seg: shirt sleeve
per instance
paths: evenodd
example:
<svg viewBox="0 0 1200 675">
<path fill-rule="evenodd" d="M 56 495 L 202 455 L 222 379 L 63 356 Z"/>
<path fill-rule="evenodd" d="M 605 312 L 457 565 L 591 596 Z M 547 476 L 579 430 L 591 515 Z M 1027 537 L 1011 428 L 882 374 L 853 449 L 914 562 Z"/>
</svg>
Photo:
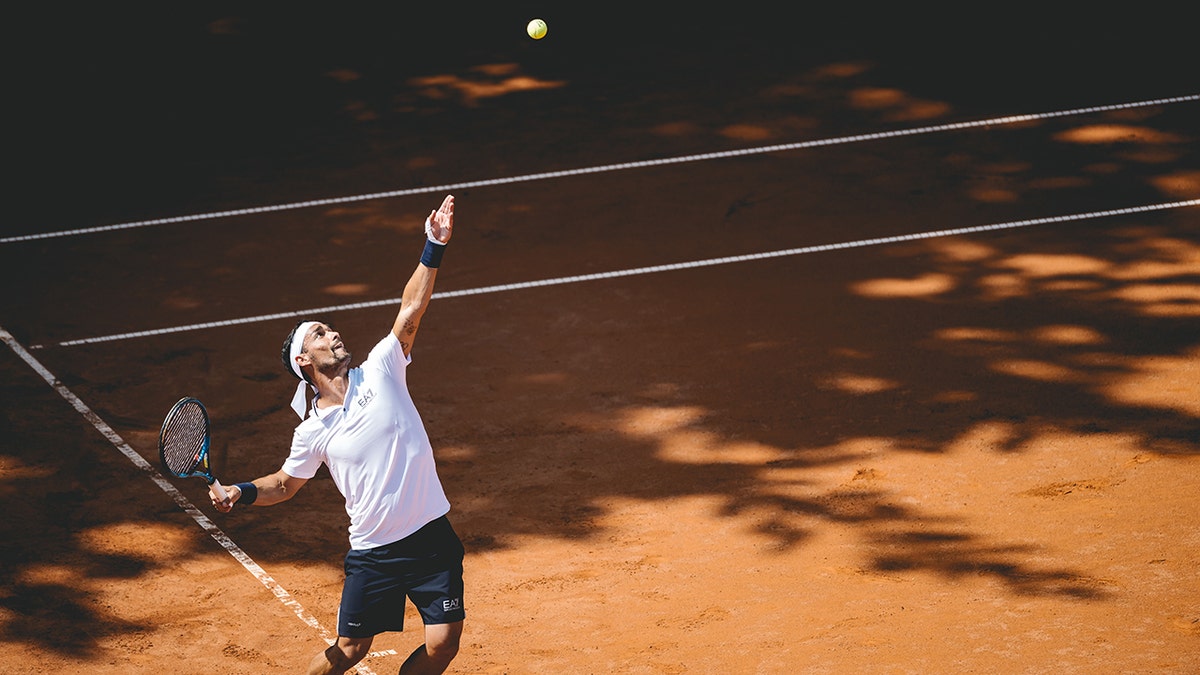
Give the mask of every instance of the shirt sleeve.
<svg viewBox="0 0 1200 675">
<path fill-rule="evenodd" d="M 323 456 L 309 445 L 305 437 L 297 430 L 294 434 L 290 453 L 282 467 L 282 471 L 288 475 L 297 478 L 310 479 L 315 476 L 323 461 Z"/>
<path fill-rule="evenodd" d="M 369 354 L 364 366 L 377 368 L 391 377 L 402 380 L 404 379 L 404 371 L 411 362 L 411 354 L 405 355 L 402 346 L 394 333 L 390 332 L 374 346 Z"/>
</svg>

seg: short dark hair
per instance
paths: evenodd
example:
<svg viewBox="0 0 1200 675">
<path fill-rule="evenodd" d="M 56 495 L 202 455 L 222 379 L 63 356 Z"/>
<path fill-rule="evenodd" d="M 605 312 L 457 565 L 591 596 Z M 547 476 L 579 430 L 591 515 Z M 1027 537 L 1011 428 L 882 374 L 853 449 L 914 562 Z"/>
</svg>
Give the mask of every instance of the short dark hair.
<svg viewBox="0 0 1200 675">
<path fill-rule="evenodd" d="M 287 372 L 292 376 L 296 376 L 296 370 L 293 365 L 291 357 L 291 346 L 298 328 L 309 320 L 306 319 L 298 321 L 288 334 L 283 343 L 281 351 L 281 359 Z M 311 382 L 306 374 L 301 370 L 300 372 L 304 375 L 301 379 L 310 384 Z"/>
</svg>

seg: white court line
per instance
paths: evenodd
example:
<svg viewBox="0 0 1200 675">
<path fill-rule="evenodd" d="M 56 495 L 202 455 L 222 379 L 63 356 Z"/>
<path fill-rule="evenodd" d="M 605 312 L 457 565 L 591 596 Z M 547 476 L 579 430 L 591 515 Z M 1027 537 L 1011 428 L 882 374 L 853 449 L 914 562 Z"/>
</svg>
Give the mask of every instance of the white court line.
<svg viewBox="0 0 1200 675">
<path fill-rule="evenodd" d="M 184 511 L 190 516 L 237 561 L 253 575 L 302 621 L 315 630 L 326 643 L 332 644 L 334 639 L 330 633 L 226 534 L 144 458 L 134 450 L 101 418 L 17 342 L 11 334 L 0 326 L 0 339 L 6 344 L 58 393 L 68 402 L 132 463 L 140 469 Z M 375 675 L 366 665 L 360 665 L 358 671 L 364 675 Z M 374 654 L 395 653 L 392 649 Z"/>
<path fill-rule="evenodd" d="M 440 193 L 475 187 L 501 185 L 615 171 L 810 148 L 989 126 L 995 126 L 1055 118 L 1200 100 L 1200 94 L 1039 113 L 1017 115 L 823 139 L 650 160 L 628 162 L 567 170 L 536 173 L 503 178 L 453 183 L 442 185 L 255 207 L 139 221 L 45 233 L 0 237 L 0 244 L 97 233 L 166 224 L 298 209 L 344 203 L 431 193 Z"/>
<path fill-rule="evenodd" d="M 639 275 L 797 255 L 951 236 L 1020 228 L 1049 223 L 1073 221 L 1194 206 L 1200 205 L 1200 198 L 1182 201 L 1007 222 L 804 247 L 678 263 L 490 286 L 454 291 L 434 292 L 433 299 L 486 294 Z M 335 312 L 383 306 L 395 306 L 401 303 L 401 298 L 388 299 L 315 308 L 225 320 L 71 340 L 55 343 L 59 347 L 75 346 L 262 322 L 286 318 L 321 316 Z M 30 349 L 43 349 L 45 345 L 33 345 Z"/>
</svg>

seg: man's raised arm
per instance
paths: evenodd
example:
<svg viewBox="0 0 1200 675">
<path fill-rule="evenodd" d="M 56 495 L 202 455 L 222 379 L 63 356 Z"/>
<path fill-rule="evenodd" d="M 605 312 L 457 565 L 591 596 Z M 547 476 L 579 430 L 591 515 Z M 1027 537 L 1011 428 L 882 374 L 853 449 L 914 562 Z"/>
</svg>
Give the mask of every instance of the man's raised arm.
<svg viewBox="0 0 1200 675">
<path fill-rule="evenodd" d="M 454 212 L 454 199 L 452 195 L 447 195 L 439 208 L 431 213 L 426 222 L 426 243 L 420 262 L 405 287 L 400 308 L 392 329 L 400 343 L 406 356 L 410 353 L 422 317 L 432 296 L 434 283 L 444 250 L 452 235 Z"/>
</svg>

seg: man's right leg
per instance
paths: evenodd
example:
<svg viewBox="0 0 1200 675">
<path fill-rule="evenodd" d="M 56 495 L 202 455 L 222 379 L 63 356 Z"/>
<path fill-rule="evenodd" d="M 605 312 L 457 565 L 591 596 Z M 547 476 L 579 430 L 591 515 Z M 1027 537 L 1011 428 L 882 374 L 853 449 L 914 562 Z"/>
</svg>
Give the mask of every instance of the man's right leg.
<svg viewBox="0 0 1200 675">
<path fill-rule="evenodd" d="M 308 669 L 308 675 L 341 675 L 354 666 L 365 657 L 369 651 L 374 637 L 354 638 L 339 636 L 336 643 L 314 657 Z"/>
</svg>

